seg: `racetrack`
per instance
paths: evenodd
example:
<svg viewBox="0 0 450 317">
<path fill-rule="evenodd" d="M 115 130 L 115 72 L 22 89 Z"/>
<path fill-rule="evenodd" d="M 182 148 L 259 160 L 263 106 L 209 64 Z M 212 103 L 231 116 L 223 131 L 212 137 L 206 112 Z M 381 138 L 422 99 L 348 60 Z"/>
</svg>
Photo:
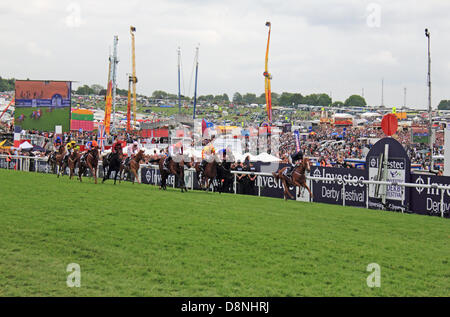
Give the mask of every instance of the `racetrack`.
<svg viewBox="0 0 450 317">
<path fill-rule="evenodd" d="M 450 223 L 448 219 L 315 203 L 306 203 L 261 197 L 191 191 L 182 194 L 178 189 L 160 190 L 154 186 L 123 182 L 114 186 L 111 182 L 95 185 L 92 179 L 85 178 L 83 182 L 53 175 L 0 170 L 0 296 L 273 296 L 450 296 Z M 368 263 L 378 263 L 381 268 L 381 288 L 369 288 L 365 282 L 369 274 L 366 270 Z M 65 270 L 69 263 L 78 263 L 81 268 L 81 287 L 67 288 L 66 280 L 69 273 Z"/>
</svg>

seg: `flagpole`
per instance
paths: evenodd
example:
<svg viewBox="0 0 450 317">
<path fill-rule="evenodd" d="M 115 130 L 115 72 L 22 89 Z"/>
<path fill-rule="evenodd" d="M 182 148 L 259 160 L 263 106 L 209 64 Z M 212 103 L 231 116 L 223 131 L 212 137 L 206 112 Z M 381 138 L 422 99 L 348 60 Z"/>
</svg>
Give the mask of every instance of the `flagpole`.
<svg viewBox="0 0 450 317">
<path fill-rule="evenodd" d="M 198 69 L 198 59 L 199 47 L 197 46 L 196 50 L 196 54 L 195 58 L 196 64 L 195 81 L 194 99 L 193 112 L 193 119 L 195 119 L 196 110 L 197 92 L 197 87 Z"/>
<path fill-rule="evenodd" d="M 266 26 L 269 27 L 267 44 L 265 60 L 265 71 L 263 75 L 264 75 L 265 79 L 265 85 L 266 105 L 266 109 L 267 111 L 269 124 L 271 123 L 272 119 L 272 115 L 271 94 L 271 86 L 270 81 L 272 77 L 268 70 L 268 62 L 269 46 L 270 40 L 271 26 L 271 22 L 266 22 Z"/>
</svg>

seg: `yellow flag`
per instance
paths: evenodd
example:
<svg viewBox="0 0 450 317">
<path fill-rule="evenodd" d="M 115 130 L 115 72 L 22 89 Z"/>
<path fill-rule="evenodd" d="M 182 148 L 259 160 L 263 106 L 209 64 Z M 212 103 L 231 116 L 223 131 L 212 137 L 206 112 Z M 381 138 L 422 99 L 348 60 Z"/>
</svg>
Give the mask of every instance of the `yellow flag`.
<svg viewBox="0 0 450 317">
<path fill-rule="evenodd" d="M 392 113 L 395 114 L 396 112 L 396 107 L 393 107 L 392 109 Z"/>
</svg>

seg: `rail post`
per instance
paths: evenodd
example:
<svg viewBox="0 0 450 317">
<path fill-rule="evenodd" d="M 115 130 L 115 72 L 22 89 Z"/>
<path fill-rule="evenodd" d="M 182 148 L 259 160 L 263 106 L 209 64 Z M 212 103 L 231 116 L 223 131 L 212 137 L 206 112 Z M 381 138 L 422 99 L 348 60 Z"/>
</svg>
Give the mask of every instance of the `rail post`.
<svg viewBox="0 0 450 317">
<path fill-rule="evenodd" d="M 234 194 L 238 193 L 237 192 L 237 184 L 236 173 L 234 173 Z"/>
<path fill-rule="evenodd" d="M 343 206 L 345 206 L 345 186 L 346 182 L 343 178 L 342 180 L 343 184 L 342 189 L 342 198 Z"/>
<path fill-rule="evenodd" d="M 261 181 L 261 177 L 259 176 L 256 178 L 258 179 L 257 184 L 258 182 L 258 196 L 261 196 L 261 185 L 260 187 Z"/>
<path fill-rule="evenodd" d="M 443 219 L 444 215 L 444 196 L 445 190 L 443 189 L 441 189 L 441 216 Z"/>
</svg>

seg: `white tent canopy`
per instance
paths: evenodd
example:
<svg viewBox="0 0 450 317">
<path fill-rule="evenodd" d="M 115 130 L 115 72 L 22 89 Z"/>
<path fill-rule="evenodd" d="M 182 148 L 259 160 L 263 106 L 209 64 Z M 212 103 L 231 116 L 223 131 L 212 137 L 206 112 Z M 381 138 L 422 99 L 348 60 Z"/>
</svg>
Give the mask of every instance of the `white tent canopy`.
<svg viewBox="0 0 450 317">
<path fill-rule="evenodd" d="M 256 159 L 257 161 L 266 162 L 276 162 L 281 161 L 281 159 L 277 157 L 272 155 L 265 152 L 262 152 L 264 153 L 260 153 L 257 157 L 256 155 Z"/>
<path fill-rule="evenodd" d="M 25 150 L 27 149 L 31 149 L 33 148 L 33 144 L 32 146 L 28 141 L 23 142 L 21 145 L 20 143 L 19 149 Z"/>
<path fill-rule="evenodd" d="M 367 118 L 382 117 L 382 115 L 378 113 L 374 112 L 368 112 L 361 114 L 361 118 Z"/>
</svg>

